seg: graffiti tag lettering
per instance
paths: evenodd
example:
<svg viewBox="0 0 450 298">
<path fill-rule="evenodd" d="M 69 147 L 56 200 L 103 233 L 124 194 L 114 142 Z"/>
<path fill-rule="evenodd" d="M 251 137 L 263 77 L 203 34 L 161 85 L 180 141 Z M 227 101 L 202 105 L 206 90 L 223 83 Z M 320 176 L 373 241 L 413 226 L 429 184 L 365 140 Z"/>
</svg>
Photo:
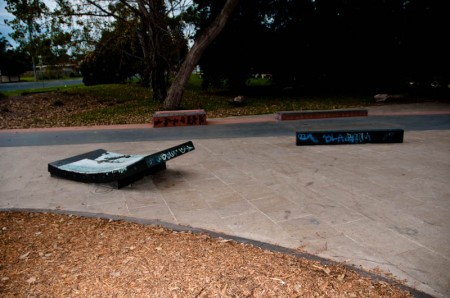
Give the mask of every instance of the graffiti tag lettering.
<svg viewBox="0 0 450 298">
<path fill-rule="evenodd" d="M 403 129 L 367 129 L 369 130 L 327 131 L 305 131 L 296 133 L 296 145 L 326 145 L 349 144 L 381 143 L 402 143 L 404 133 Z"/>
<path fill-rule="evenodd" d="M 370 134 L 367 132 L 362 132 L 360 133 L 345 133 L 347 134 L 337 133 L 338 134 L 332 133 L 326 134 L 322 136 L 326 144 L 362 144 L 368 142 L 372 141 L 371 140 Z"/>
<path fill-rule="evenodd" d="M 315 138 L 314 137 L 311 133 L 304 133 L 306 134 L 299 133 L 298 135 L 298 139 L 301 141 L 305 142 L 310 141 L 314 143 L 315 144 L 319 143 L 317 142 L 319 141 Z"/>
<path fill-rule="evenodd" d="M 163 162 L 167 161 L 173 158 L 191 151 L 194 150 L 194 147 L 189 145 L 185 145 L 174 149 L 170 149 L 159 154 L 155 156 L 156 155 L 147 156 L 145 159 L 146 162 L 148 167 L 150 167 L 153 165 Z"/>
</svg>

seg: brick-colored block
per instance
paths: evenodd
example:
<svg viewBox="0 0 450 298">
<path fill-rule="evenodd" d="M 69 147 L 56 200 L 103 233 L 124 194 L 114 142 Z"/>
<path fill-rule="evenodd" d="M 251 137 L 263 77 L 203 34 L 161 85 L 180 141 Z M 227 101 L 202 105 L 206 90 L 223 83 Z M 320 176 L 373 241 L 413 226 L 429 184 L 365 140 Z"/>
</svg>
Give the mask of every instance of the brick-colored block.
<svg viewBox="0 0 450 298">
<path fill-rule="evenodd" d="M 153 118 L 153 127 L 166 127 L 177 126 L 200 125 L 206 125 L 206 112 L 202 109 L 197 110 L 182 110 L 162 111 L 158 111 L 154 113 Z"/>
<path fill-rule="evenodd" d="M 327 118 L 350 117 L 361 117 L 368 116 L 368 109 L 341 109 L 339 110 L 319 110 L 313 111 L 315 110 L 301 111 L 282 111 L 276 113 L 275 119 L 279 121 L 288 120 L 293 120 L 316 119 Z"/>
</svg>

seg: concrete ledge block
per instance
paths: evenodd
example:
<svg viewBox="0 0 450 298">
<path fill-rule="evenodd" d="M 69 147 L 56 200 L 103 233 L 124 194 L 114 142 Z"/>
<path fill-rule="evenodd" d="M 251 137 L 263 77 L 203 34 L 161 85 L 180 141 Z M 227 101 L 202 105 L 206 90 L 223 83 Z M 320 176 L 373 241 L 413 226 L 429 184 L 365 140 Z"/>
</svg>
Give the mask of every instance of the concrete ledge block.
<svg viewBox="0 0 450 298">
<path fill-rule="evenodd" d="M 195 149 L 192 140 L 173 147 L 148 155 L 131 155 L 119 153 L 109 152 L 103 149 L 99 149 L 64 159 L 52 162 L 48 164 L 48 170 L 52 176 L 55 176 L 76 181 L 91 183 L 112 183 L 118 188 L 122 188 L 146 176 L 160 171 L 166 169 L 166 162 L 191 151 Z"/>
<path fill-rule="evenodd" d="M 202 108 L 197 110 L 182 110 L 162 111 L 158 111 L 154 113 L 153 118 L 153 127 L 166 127 L 177 126 L 200 125 L 206 125 L 206 113 Z"/>
<path fill-rule="evenodd" d="M 295 111 L 281 111 L 276 113 L 275 119 L 279 121 L 290 120 L 319 119 L 324 118 L 353 117 L 361 117 L 368 116 L 368 109 L 340 109 L 338 110 L 317 110 Z"/>
</svg>

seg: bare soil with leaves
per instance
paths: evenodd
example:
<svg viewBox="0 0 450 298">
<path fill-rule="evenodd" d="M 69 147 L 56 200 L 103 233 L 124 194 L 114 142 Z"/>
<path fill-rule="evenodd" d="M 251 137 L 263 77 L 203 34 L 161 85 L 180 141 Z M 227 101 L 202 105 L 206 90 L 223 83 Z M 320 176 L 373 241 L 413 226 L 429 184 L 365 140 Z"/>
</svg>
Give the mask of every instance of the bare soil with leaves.
<svg viewBox="0 0 450 298">
<path fill-rule="evenodd" d="M 151 100 L 150 93 L 140 87 L 125 85 L 112 85 L 89 89 L 88 88 L 40 93 L 31 93 L 13 96 L 0 96 L 0 129 L 42 128 L 105 125 L 132 124 L 151 124 L 153 113 L 161 109 L 161 104 Z M 205 92 L 201 93 L 190 90 L 186 90 L 183 102 L 185 109 L 205 109 L 209 118 L 220 118 L 234 116 L 268 114 L 283 110 L 318 109 L 357 107 L 367 101 L 356 99 L 351 100 L 346 99 L 341 102 L 335 99 L 326 98 L 318 99 L 304 98 L 270 97 L 266 98 L 256 97 L 246 98 L 244 103 L 236 105 L 231 101 L 229 96 Z"/>
<path fill-rule="evenodd" d="M 213 238 L 207 235 L 188 232 L 179 232 L 158 226 L 143 225 L 129 222 L 46 213 L 18 212 L 2 211 L 0 216 L 0 292 L 2 297 L 231 297 L 413 297 L 410 293 L 403 290 L 397 284 L 369 278 L 343 265 L 327 265 L 305 258 L 266 250 L 247 244 L 243 244 L 223 238 Z"/>
<path fill-rule="evenodd" d="M 145 123 L 150 123 L 152 112 L 145 113 L 141 111 L 138 113 L 108 113 L 108 109 L 116 108 L 124 103 L 111 99 L 104 99 L 94 96 L 83 94 L 75 94 L 59 92 L 50 92 L 46 93 L 38 93 L 6 97 L 0 99 L 0 129 L 40 128 L 94 125 L 126 124 Z M 94 111 L 101 111 L 106 114 L 103 117 L 98 115 L 91 117 L 85 115 Z"/>
<path fill-rule="evenodd" d="M 100 96 L 91 94 L 84 94 L 54 91 L 56 92 L 34 93 L 0 98 L 0 129 L 43 128 L 106 125 L 131 124 L 150 124 L 155 111 L 159 110 L 159 104 L 149 100 L 137 100 L 132 97 L 127 99 Z M 250 115 L 261 112 L 250 106 L 233 107 L 223 100 L 223 107 L 214 109 L 208 110 L 208 118 L 216 118 L 239 115 Z M 188 102 L 190 108 L 201 108 L 201 102 Z"/>
</svg>

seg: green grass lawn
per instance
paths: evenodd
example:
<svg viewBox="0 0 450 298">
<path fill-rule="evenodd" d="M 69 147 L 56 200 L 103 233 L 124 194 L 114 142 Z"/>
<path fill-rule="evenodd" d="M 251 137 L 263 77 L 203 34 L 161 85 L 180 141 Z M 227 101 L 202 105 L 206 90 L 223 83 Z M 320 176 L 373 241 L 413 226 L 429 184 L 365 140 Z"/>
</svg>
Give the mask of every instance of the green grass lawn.
<svg viewBox="0 0 450 298">
<path fill-rule="evenodd" d="M 241 107 L 233 107 L 228 101 L 235 96 L 224 92 L 223 90 L 201 91 L 201 80 L 198 76 L 193 75 L 190 80 L 184 94 L 181 109 L 204 109 L 209 113 L 213 114 L 234 115 L 249 115 L 273 113 L 278 111 L 332 109 L 368 106 L 373 100 L 371 97 L 341 96 L 316 97 L 312 96 L 305 97 L 301 96 L 279 96 L 259 94 L 255 95 L 250 95 L 245 97 L 245 105 Z M 94 114 L 106 114 L 140 112 L 149 112 L 162 109 L 161 104 L 152 100 L 152 94 L 151 89 L 142 87 L 135 84 L 112 84 L 107 85 L 67 87 L 58 92 L 69 94 L 76 94 L 101 98 L 100 101 L 110 102 L 112 106 L 99 111 L 95 111 Z M 256 87 L 264 85 L 259 82 Z"/>
</svg>

